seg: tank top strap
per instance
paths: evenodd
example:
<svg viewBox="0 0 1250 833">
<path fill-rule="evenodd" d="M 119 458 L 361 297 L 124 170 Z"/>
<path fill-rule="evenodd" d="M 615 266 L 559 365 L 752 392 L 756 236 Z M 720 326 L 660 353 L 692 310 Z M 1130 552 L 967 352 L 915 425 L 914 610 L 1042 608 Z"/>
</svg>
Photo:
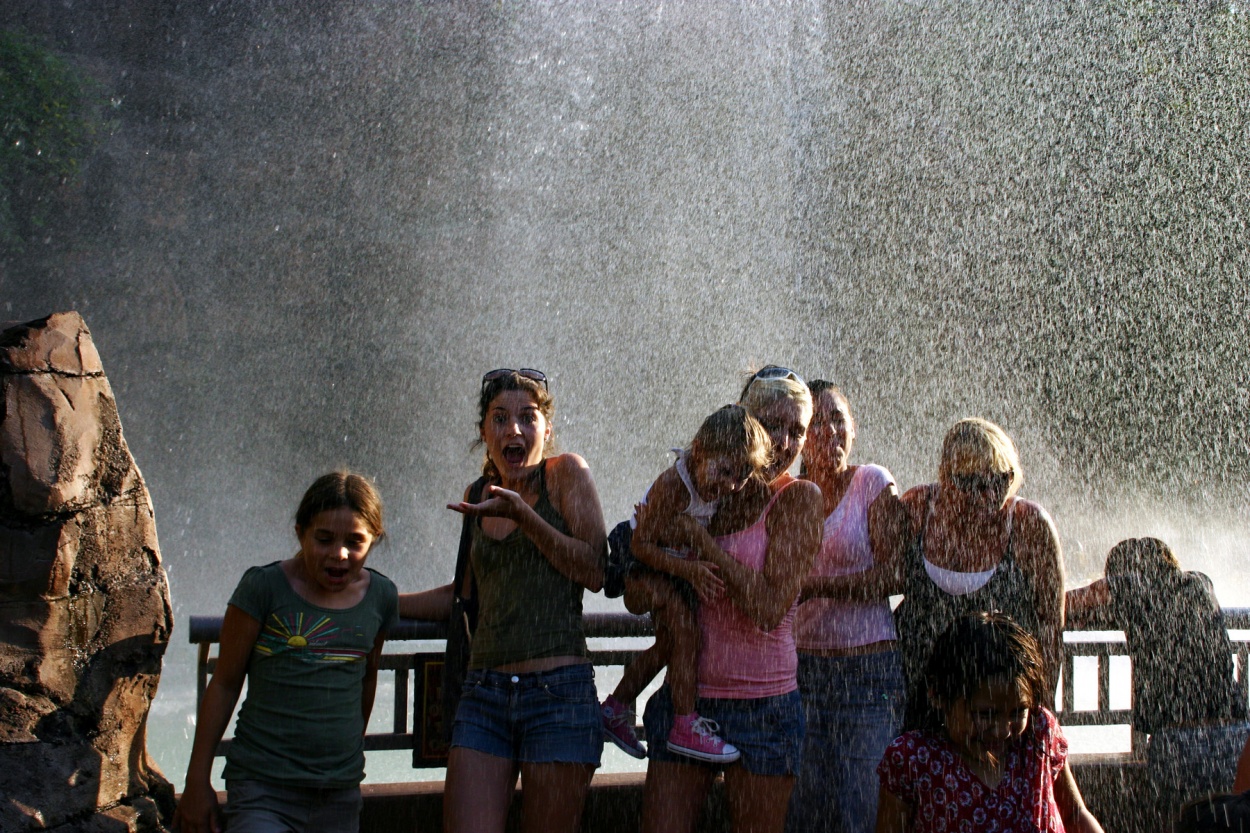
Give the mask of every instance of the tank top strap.
<svg viewBox="0 0 1250 833">
<path fill-rule="evenodd" d="M 1019 498 L 1013 495 L 1010 500 L 1010 505 L 1008 510 L 1007 525 L 1007 541 L 1004 553 L 1001 562 L 1014 563 L 1014 519 L 1018 506 Z"/>
<path fill-rule="evenodd" d="M 551 499 L 546 480 L 547 469 L 551 458 L 545 458 L 539 470 L 537 487 L 538 497 L 534 506 L 535 512 L 554 527 L 562 532 L 566 532 L 564 518 L 557 512 Z"/>
<path fill-rule="evenodd" d="M 796 483 L 800 482 L 800 478 L 795 478 L 788 475 L 790 479 L 773 493 L 761 514 L 761 519 L 767 516 L 774 504 L 783 492 L 792 486 Z"/>
</svg>

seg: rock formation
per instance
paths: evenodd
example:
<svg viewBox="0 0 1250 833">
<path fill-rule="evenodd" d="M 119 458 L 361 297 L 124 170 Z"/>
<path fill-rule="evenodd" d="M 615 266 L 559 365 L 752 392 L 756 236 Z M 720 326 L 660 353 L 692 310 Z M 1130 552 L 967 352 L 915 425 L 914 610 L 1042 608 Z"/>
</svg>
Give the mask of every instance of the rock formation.
<svg viewBox="0 0 1250 833">
<path fill-rule="evenodd" d="M 148 491 L 124 441 L 113 395 L 85 323 L 77 313 L 61 313 L 0 332 L 0 831 L 50 830 L 113 833 L 161 830 L 172 809 L 173 789 L 147 756 L 145 727 L 173 622 Z"/>
</svg>

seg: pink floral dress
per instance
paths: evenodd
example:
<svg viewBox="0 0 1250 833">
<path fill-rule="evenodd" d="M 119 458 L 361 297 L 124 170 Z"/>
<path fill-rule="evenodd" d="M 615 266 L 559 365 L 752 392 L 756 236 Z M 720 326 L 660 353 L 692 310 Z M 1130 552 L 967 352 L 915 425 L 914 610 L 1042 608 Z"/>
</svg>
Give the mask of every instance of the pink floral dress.
<svg viewBox="0 0 1250 833">
<path fill-rule="evenodd" d="M 1025 734 L 1006 754 L 1003 778 L 995 788 L 989 788 L 973 772 L 945 738 L 925 732 L 908 732 L 891 742 L 878 769 L 882 787 L 914 809 L 910 830 L 916 833 L 1063 833 L 1064 827 L 1054 796 L 1054 784 L 1066 761 L 1069 748 L 1056 718 L 1047 708 L 1033 708 Z"/>
</svg>

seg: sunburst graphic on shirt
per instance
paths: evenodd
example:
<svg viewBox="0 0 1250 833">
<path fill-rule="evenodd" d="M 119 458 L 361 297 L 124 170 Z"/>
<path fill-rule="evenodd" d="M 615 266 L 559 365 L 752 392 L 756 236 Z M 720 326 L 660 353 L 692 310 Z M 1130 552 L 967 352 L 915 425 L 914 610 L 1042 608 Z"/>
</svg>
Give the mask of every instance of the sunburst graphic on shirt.
<svg viewBox="0 0 1250 833">
<path fill-rule="evenodd" d="M 268 656 L 290 653 L 297 653 L 302 658 L 312 662 L 338 663 L 361 661 L 367 656 L 367 651 L 332 644 L 340 629 L 329 616 L 307 616 L 301 612 L 281 614 L 271 613 L 266 625 L 255 646 L 255 652 Z"/>
</svg>

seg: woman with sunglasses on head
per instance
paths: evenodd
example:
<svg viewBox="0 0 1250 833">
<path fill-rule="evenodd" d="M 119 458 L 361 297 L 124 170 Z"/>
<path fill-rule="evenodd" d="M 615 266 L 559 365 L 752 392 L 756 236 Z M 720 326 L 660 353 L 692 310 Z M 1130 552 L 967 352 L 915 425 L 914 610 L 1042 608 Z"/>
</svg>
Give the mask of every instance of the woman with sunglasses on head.
<svg viewBox="0 0 1250 833">
<path fill-rule="evenodd" d="M 643 833 L 686 833 L 695 829 L 717 772 L 723 769 L 732 831 L 782 832 L 801 754 L 803 717 L 796 679 L 797 658 L 792 629 L 800 588 L 812 565 L 821 539 L 822 504 L 818 487 L 787 474 L 802 448 L 813 406 L 806 384 L 794 371 L 771 365 L 753 374 L 738 401 L 763 427 L 772 441 L 773 458 L 763 472 L 767 488 L 745 489 L 723 499 L 708 527 L 716 545 L 699 549 L 698 557 L 714 565 L 726 589 L 720 597 L 699 607 L 698 618 L 702 642 L 699 656 L 697 710 L 741 755 L 732 765 L 702 763 L 673 754 L 662 744 L 651 744 L 643 802 Z M 649 701 L 643 718 L 649 738 L 667 737 L 673 720 L 672 699 L 665 687 Z"/>
<path fill-rule="evenodd" d="M 545 377 L 540 371 L 500 369 L 483 376 L 479 399 L 479 440 L 486 450 L 483 470 L 486 482 L 480 501 L 449 504 L 448 508 L 473 518 L 470 562 L 478 605 L 478 624 L 473 638 L 468 672 L 454 722 L 444 798 L 444 831 L 503 832 L 518 773 L 522 780 L 523 831 L 577 831 L 593 770 L 599 765 L 602 748 L 601 722 L 594 679 L 582 626 L 583 590 L 599 591 L 603 581 L 606 533 L 595 485 L 584 460 L 576 454 L 551 454 L 553 405 Z M 420 619 L 448 619 L 452 606 L 452 585 L 400 597 L 400 615 Z"/>
<path fill-rule="evenodd" d="M 1004 612 L 1038 640 L 1044 661 L 1046 702 L 1040 704 L 1051 708 L 1062 660 L 1064 570 L 1058 537 L 1051 518 L 1039 504 L 1016 497 L 1023 479 L 1015 444 L 1000 427 L 982 418 L 967 418 L 955 424 L 944 438 L 937 483 L 914 487 L 903 494 L 915 546 L 909 548 L 904 567 L 904 599 L 896 612 L 908 691 L 903 730 L 923 728 L 932 710 L 924 683 L 924 668 L 937 636 L 960 616 L 982 612 Z"/>
<path fill-rule="evenodd" d="M 821 548 L 810 576 L 804 582 L 795 626 L 799 682 L 806 724 L 802 767 L 787 817 L 787 833 L 803 833 L 832 830 L 841 833 L 871 833 L 876 827 L 879 784 L 876 769 L 888 744 L 898 735 L 902 718 L 905 686 L 889 595 L 901 592 L 902 558 L 910 537 L 908 519 L 890 472 L 878 465 L 848 463 L 857 430 L 845 395 L 828 380 L 808 382 L 815 404 L 803 454 L 803 476 L 819 486 L 823 499 L 824 524 Z"/>
</svg>

